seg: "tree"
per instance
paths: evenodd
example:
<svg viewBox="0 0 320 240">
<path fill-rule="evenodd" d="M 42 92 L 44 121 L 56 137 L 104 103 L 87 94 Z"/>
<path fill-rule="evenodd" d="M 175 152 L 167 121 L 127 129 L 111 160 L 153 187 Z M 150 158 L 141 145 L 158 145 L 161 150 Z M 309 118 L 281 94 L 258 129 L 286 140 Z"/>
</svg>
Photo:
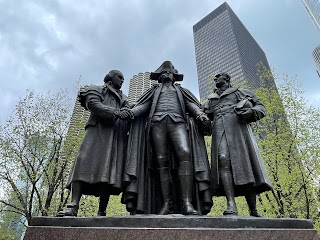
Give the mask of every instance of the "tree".
<svg viewBox="0 0 320 240">
<path fill-rule="evenodd" d="M 63 184 L 65 177 L 65 169 L 71 168 L 69 159 L 63 156 L 63 150 L 68 148 L 65 139 L 69 123 L 70 113 L 70 101 L 65 91 L 60 91 L 54 94 L 51 93 L 35 95 L 32 91 L 28 91 L 25 97 L 19 100 L 13 114 L 5 123 L 0 126 L 0 182 L 4 189 L 5 194 L 1 194 L 0 199 L 2 213 L 9 212 L 17 215 L 18 220 L 22 215 L 28 223 L 34 215 L 48 216 L 49 214 L 54 215 L 57 210 L 57 206 L 62 205 L 67 197 L 60 190 L 60 195 L 57 194 L 59 189 L 63 189 Z"/>
<path fill-rule="evenodd" d="M 279 217 L 284 217 L 305 218 L 312 219 L 318 227 L 319 221 L 319 189 L 320 163 L 319 159 L 320 149 L 319 145 L 320 139 L 320 130 L 319 126 L 320 118 L 320 109 L 312 106 L 308 103 L 304 96 L 304 92 L 298 82 L 296 77 L 281 76 L 260 65 L 259 68 L 262 87 L 256 91 L 257 95 L 267 108 L 267 116 L 256 126 L 255 131 L 258 136 L 261 152 L 269 171 L 269 175 L 274 185 L 274 190 L 261 195 L 259 198 L 261 204 L 261 208 L 268 216 Z M 276 82 L 278 89 L 272 83 L 274 78 Z"/>
</svg>

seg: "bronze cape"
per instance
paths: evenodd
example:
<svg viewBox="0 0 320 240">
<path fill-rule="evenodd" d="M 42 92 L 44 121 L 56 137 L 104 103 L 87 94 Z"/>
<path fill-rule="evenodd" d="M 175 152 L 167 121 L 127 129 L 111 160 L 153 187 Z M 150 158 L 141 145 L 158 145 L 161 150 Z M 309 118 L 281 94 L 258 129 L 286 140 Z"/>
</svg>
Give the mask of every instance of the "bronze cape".
<svg viewBox="0 0 320 240">
<path fill-rule="evenodd" d="M 163 204 L 158 170 L 156 161 L 153 158 L 149 135 L 151 125 L 151 121 L 159 96 L 163 84 L 159 84 L 148 90 L 138 101 L 136 106 L 140 105 L 151 99 L 152 99 L 151 109 L 144 115 L 135 119 L 132 123 L 129 136 L 126 166 L 124 176 L 124 184 L 127 186 L 124 192 L 122 201 L 127 204 L 127 209 L 133 213 L 158 214 Z M 193 199 L 195 208 L 202 214 L 207 214 L 210 210 L 212 206 L 212 192 L 210 184 L 210 170 L 203 135 L 198 126 L 195 119 L 189 116 L 185 108 L 184 98 L 186 98 L 200 107 L 200 103 L 188 90 L 183 88 L 177 84 L 173 84 L 177 92 L 183 115 L 187 125 L 194 173 L 194 195 Z M 170 151 L 171 159 L 171 173 L 175 184 L 173 185 L 178 189 L 174 189 L 174 207 L 179 214 L 180 196 L 180 192 L 177 186 L 177 163 L 174 159 L 174 151 Z M 128 203 L 134 203 L 134 209 L 128 208 Z"/>
</svg>

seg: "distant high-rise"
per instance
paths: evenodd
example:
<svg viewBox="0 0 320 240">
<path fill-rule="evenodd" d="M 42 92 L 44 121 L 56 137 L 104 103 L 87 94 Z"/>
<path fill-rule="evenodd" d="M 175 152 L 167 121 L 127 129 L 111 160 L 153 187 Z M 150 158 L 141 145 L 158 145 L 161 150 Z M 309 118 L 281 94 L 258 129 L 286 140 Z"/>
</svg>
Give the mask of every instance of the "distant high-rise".
<svg viewBox="0 0 320 240">
<path fill-rule="evenodd" d="M 320 45 L 319 45 L 313 50 L 312 55 L 313 59 L 316 65 L 317 69 L 318 76 L 320 77 Z"/>
<path fill-rule="evenodd" d="M 136 102 L 143 93 L 148 89 L 155 83 L 157 83 L 157 81 L 153 80 L 150 79 L 150 72 L 146 72 L 144 73 L 140 73 L 136 75 L 134 75 L 130 81 L 129 86 L 129 90 L 128 99 L 131 104 Z"/>
<path fill-rule="evenodd" d="M 301 0 L 303 4 L 311 18 L 314 24 L 319 31 L 320 31 L 320 0 Z M 317 69 L 316 70 L 318 74 L 319 78 L 320 76 L 320 45 L 319 45 L 313 50 L 312 54 L 313 60 L 315 63 Z"/>
<path fill-rule="evenodd" d="M 320 31 L 320 1 L 318 0 L 301 0 L 306 9 L 310 16 L 313 22 L 319 31 Z"/>
<path fill-rule="evenodd" d="M 241 83 L 246 81 L 249 87 L 255 89 L 260 86 L 260 80 L 257 71 L 257 65 L 260 61 L 269 69 L 269 65 L 265 54 L 258 44 L 232 10 L 229 5 L 225 2 L 193 26 L 194 39 L 196 59 L 200 96 L 201 100 L 205 99 L 208 95 L 212 93 L 212 85 L 208 83 L 210 75 L 222 72 L 228 73 L 231 77 L 233 83 Z"/>
</svg>

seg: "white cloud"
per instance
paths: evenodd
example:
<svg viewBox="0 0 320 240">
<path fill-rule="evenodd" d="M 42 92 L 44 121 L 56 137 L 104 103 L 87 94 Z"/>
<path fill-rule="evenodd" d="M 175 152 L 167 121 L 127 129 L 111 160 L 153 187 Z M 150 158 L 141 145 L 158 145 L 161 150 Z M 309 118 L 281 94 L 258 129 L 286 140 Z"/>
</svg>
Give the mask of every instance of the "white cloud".
<svg viewBox="0 0 320 240">
<path fill-rule="evenodd" d="M 0 14 L 0 70 L 1 92 L 6 91 L 6 106 L 4 101 L 0 102 L 1 111 L 0 122 L 4 120 L 14 107 L 14 103 L 23 94 L 27 88 L 42 91 L 49 89 L 69 88 L 73 95 L 74 84 L 81 74 L 84 84 L 101 84 L 105 75 L 110 69 L 119 69 L 124 73 L 126 80 L 123 90 L 127 93 L 130 78 L 139 72 L 155 70 L 165 60 L 171 60 L 181 73 L 185 74 L 185 79 L 182 84 L 198 95 L 196 70 L 193 41 L 193 25 L 221 4 L 223 0 L 192 1 L 148 0 L 120 1 L 114 0 L 102 1 L 98 0 L 86 1 L 55 1 L 21 0 L 18 5 L 15 1 L 0 1 L 0 9 L 7 9 Z M 309 74 L 314 70 L 307 70 L 304 65 L 313 65 L 310 54 L 311 50 L 305 48 L 316 42 L 310 29 L 314 28 L 301 3 L 290 1 L 290 6 L 278 0 L 265 0 L 261 1 L 247 0 L 229 0 L 229 4 L 264 50 L 271 64 L 279 72 L 303 76 L 303 83 L 307 88 L 311 86 L 320 89 L 320 81 Z M 302 28 L 304 32 L 303 36 L 296 35 Z M 304 20 L 299 17 L 302 13 Z M 311 25 L 301 27 L 307 23 Z"/>
</svg>

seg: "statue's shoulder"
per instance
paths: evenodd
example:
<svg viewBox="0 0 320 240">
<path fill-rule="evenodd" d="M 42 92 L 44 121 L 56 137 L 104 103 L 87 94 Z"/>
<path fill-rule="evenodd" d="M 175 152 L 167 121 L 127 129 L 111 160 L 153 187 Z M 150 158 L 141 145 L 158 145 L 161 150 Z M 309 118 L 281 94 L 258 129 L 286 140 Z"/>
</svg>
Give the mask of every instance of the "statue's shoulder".
<svg viewBox="0 0 320 240">
<path fill-rule="evenodd" d="M 244 95 L 252 97 L 255 96 L 255 93 L 250 90 L 242 88 L 238 88 L 238 91 Z"/>
<path fill-rule="evenodd" d="M 155 89 L 160 87 L 160 83 L 155 83 L 151 85 L 150 89 Z"/>
<path fill-rule="evenodd" d="M 200 105 L 200 102 L 199 101 L 191 91 L 186 88 L 182 87 L 180 84 L 176 83 L 175 82 L 175 86 L 177 86 L 180 90 L 184 97 L 191 101 L 192 102 L 197 103 L 195 104 Z"/>
<path fill-rule="evenodd" d="M 212 93 L 206 97 L 206 101 L 210 101 L 208 100 L 215 98 L 219 98 L 219 95 L 216 93 Z"/>
<path fill-rule="evenodd" d="M 155 83 L 153 84 L 152 84 L 150 88 L 149 88 L 143 92 L 142 96 L 148 95 L 148 94 L 152 93 L 161 86 L 160 83 Z"/>
<path fill-rule="evenodd" d="M 102 93 L 103 87 L 104 86 L 92 85 L 87 85 L 80 87 L 79 94 L 87 94 L 91 92 L 93 92 Z"/>
<path fill-rule="evenodd" d="M 152 84 L 151 87 L 144 92 L 143 95 L 147 95 L 153 92 L 160 87 L 160 83 L 154 83 L 156 84 Z"/>
<path fill-rule="evenodd" d="M 78 93 L 77 100 L 80 102 L 81 106 L 85 107 L 86 109 L 85 103 L 86 97 L 91 94 L 97 96 L 103 100 L 103 86 L 93 85 L 86 85 L 81 87 Z"/>
</svg>

